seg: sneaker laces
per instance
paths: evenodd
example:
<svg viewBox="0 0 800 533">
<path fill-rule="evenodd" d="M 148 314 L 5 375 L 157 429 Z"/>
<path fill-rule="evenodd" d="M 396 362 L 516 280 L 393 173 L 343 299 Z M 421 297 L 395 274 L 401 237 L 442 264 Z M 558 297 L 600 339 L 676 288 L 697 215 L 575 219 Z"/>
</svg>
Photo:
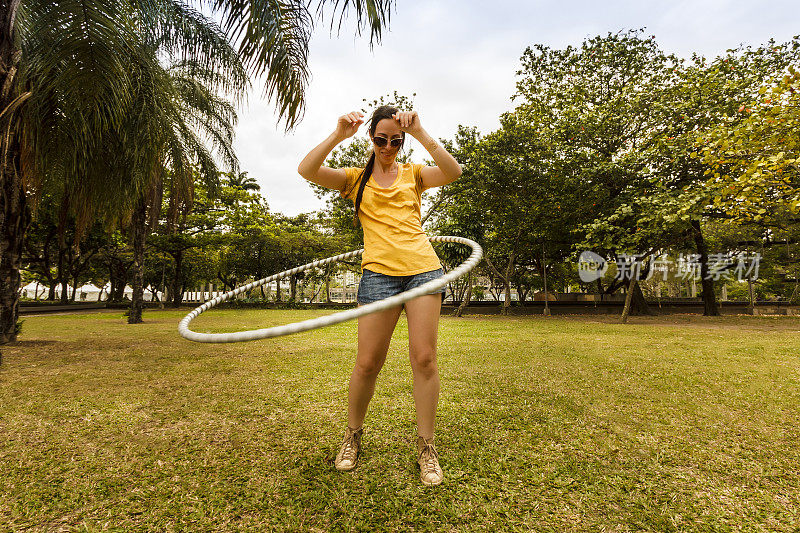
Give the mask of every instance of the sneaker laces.
<svg viewBox="0 0 800 533">
<path fill-rule="evenodd" d="M 438 460 L 438 454 L 434 448 L 433 444 L 426 443 L 421 451 L 420 456 L 421 463 L 426 470 L 430 470 L 437 471 L 439 467 Z"/>
<path fill-rule="evenodd" d="M 357 440 L 357 435 L 358 431 L 352 431 L 348 429 L 346 436 L 342 445 L 342 449 L 341 456 L 343 460 L 355 461 L 357 453 L 358 447 Z"/>
</svg>

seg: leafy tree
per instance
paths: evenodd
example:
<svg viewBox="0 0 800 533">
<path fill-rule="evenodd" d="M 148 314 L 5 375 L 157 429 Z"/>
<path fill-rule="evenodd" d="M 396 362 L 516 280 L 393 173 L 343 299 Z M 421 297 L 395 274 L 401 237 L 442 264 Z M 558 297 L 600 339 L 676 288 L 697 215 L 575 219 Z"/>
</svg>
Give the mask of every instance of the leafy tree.
<svg viewBox="0 0 800 533">
<path fill-rule="evenodd" d="M 493 268 L 495 276 L 503 280 L 508 307 L 511 281 L 518 264 L 521 276 L 528 269 L 534 269 L 544 278 L 548 264 L 562 264 L 583 237 L 582 227 L 613 212 L 617 207 L 628 202 L 647 184 L 644 179 L 649 168 L 648 151 L 659 123 L 661 89 L 670 78 L 669 67 L 676 61 L 660 52 L 654 39 L 641 37 L 640 32 L 630 31 L 587 39 L 577 48 L 570 46 L 559 51 L 539 44 L 524 51 L 515 98 L 521 101 L 514 112 L 505 114 L 501 120 L 502 129 L 485 137 L 482 143 L 483 161 L 477 172 L 486 180 L 485 194 L 476 196 L 486 217 L 492 220 L 492 229 L 487 231 L 490 265 L 494 253 L 504 257 L 504 269 Z M 612 257 L 620 249 L 608 241 L 607 248 L 595 251 Z M 610 293 L 619 288 L 618 284 L 600 289 Z"/>
<path fill-rule="evenodd" d="M 218 248 L 226 241 L 223 234 L 224 210 L 219 207 L 204 181 L 199 174 L 195 174 L 195 182 L 193 188 L 194 196 L 191 210 L 183 210 L 174 221 L 171 212 L 172 207 L 168 201 L 162 202 L 161 214 L 152 234 L 148 236 L 148 244 L 171 258 L 171 278 L 165 292 L 173 307 L 180 306 L 186 288 L 196 282 L 196 269 L 203 264 L 197 259 L 196 250 Z M 166 196 L 171 198 L 174 180 L 169 180 L 167 184 Z M 192 261 L 186 254 L 193 254 Z"/>
<path fill-rule="evenodd" d="M 474 198 L 480 188 L 481 177 L 477 172 L 476 160 L 481 136 L 475 127 L 459 126 L 453 140 L 442 140 L 443 145 L 462 166 L 462 174 L 460 178 L 447 186 L 435 189 L 431 204 L 423 218 L 423 224 L 430 218 L 430 232 L 440 235 L 456 235 L 469 238 L 485 246 L 485 230 L 486 226 L 483 215 L 473 204 Z M 437 254 L 445 269 L 449 270 L 464 262 L 471 252 L 462 245 L 442 243 L 437 246 Z M 481 270 L 476 270 L 469 273 L 466 279 L 456 280 L 450 284 L 450 293 L 462 303 L 454 312 L 454 316 L 460 316 L 474 294 L 470 289 L 473 284 L 473 276 Z"/>
<path fill-rule="evenodd" d="M 790 64 L 788 72 L 771 85 L 761 85 L 757 101 L 743 103 L 737 110 L 738 114 L 729 118 L 709 132 L 701 153 L 703 162 L 709 166 L 708 188 L 716 208 L 730 212 L 739 219 L 762 220 L 788 212 L 797 213 L 800 209 L 800 139 L 796 133 L 800 128 L 800 73 Z M 796 41 L 795 46 L 800 47 L 800 42 Z"/>
<path fill-rule="evenodd" d="M 684 235 L 683 239 L 690 243 L 700 257 L 702 293 L 706 315 L 719 315 L 715 287 L 710 271 L 709 258 L 710 250 L 702 232 L 714 219 L 731 217 L 728 210 L 713 205 L 711 188 L 707 187 L 707 175 L 713 171 L 709 163 L 694 152 L 699 137 L 703 138 L 709 130 L 730 127 L 741 121 L 742 114 L 736 110 L 750 100 L 761 83 L 786 67 L 797 55 L 797 44 L 792 42 L 779 45 L 772 42 L 754 49 L 750 47 L 734 49 L 710 62 L 696 54 L 687 65 L 682 61 L 671 69 L 674 79 L 662 94 L 662 122 L 652 151 L 651 189 L 640 191 L 641 198 L 625 205 L 648 210 L 636 226 L 646 226 L 653 223 L 664 227 L 664 235 L 659 239 L 663 243 L 671 240 L 670 235 Z"/>
</svg>

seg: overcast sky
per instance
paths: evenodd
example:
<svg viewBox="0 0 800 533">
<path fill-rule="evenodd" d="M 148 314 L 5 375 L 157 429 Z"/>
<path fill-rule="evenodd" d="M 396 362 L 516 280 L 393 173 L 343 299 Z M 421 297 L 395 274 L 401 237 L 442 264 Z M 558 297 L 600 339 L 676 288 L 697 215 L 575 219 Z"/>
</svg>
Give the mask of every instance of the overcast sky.
<svg viewBox="0 0 800 533">
<path fill-rule="evenodd" d="M 745 1 L 722 0 L 548 1 L 399 0 L 381 44 L 370 50 L 367 37 L 354 37 L 352 30 L 343 30 L 339 36 L 329 34 L 329 25 L 318 25 L 308 54 L 311 74 L 305 115 L 299 126 L 286 135 L 272 108 L 263 97 L 263 85 L 255 84 L 248 103 L 240 109 L 235 146 L 243 170 L 258 181 L 272 211 L 292 215 L 321 209 L 325 203 L 315 197 L 307 181 L 297 174 L 296 167 L 305 154 L 333 131 L 338 115 L 364 107 L 363 99 L 372 100 L 395 91 L 413 98 L 424 128 L 435 138 L 452 138 L 459 124 L 475 126 L 484 134 L 497 128 L 499 114 L 513 108 L 512 96 L 521 56 L 526 47 L 538 43 L 557 48 L 580 44 L 584 38 L 629 29 L 646 28 L 646 35 L 655 35 L 662 50 L 688 58 L 694 51 L 711 58 L 741 43 L 758 45 L 772 38 L 784 42 L 800 32 L 800 4 L 799 0 Z M 428 154 L 413 139 L 414 159 L 419 162 Z M 365 135 L 363 126 L 356 135 Z"/>
</svg>

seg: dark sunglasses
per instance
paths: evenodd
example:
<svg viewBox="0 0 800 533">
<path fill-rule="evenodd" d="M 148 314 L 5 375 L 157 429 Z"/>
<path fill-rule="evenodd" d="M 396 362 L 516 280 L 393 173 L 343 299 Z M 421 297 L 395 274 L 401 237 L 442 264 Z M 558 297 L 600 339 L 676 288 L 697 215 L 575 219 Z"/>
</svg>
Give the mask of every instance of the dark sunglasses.
<svg viewBox="0 0 800 533">
<path fill-rule="evenodd" d="M 381 147 L 385 147 L 388 141 L 392 148 L 396 148 L 400 147 L 403 143 L 403 137 L 398 138 L 394 138 L 390 141 L 384 137 L 373 137 L 373 141 L 376 146 Z"/>
</svg>

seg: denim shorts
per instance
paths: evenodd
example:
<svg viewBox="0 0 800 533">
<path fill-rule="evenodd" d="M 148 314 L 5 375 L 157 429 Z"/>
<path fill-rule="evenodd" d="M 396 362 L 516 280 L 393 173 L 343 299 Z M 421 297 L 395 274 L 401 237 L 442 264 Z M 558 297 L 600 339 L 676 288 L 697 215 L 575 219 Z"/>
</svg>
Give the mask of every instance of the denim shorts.
<svg viewBox="0 0 800 533">
<path fill-rule="evenodd" d="M 358 304 L 364 305 L 396 295 L 414 288 L 444 275 L 443 268 L 435 270 L 406 276 L 394 276 L 363 269 L 362 276 L 358 287 L 357 298 Z M 427 294 L 446 293 L 446 287 L 426 293 Z"/>
</svg>

